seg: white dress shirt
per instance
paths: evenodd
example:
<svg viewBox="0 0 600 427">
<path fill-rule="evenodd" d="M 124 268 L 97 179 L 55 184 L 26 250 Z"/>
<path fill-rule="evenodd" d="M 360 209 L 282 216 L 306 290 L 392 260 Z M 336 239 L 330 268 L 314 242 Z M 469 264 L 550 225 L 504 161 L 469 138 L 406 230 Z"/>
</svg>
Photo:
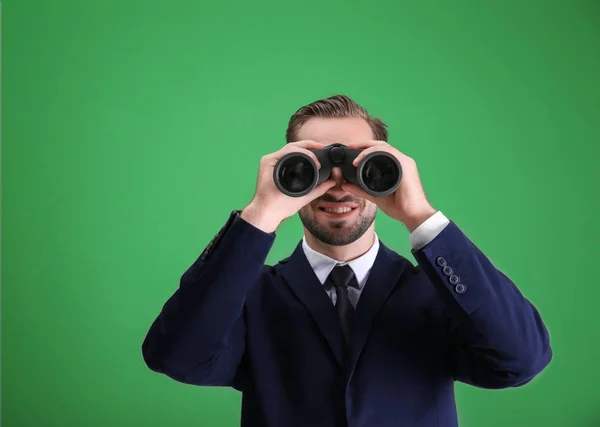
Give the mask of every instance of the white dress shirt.
<svg viewBox="0 0 600 427">
<path fill-rule="evenodd" d="M 355 274 L 358 283 L 359 289 L 348 287 L 348 296 L 353 306 L 356 307 L 358 301 L 378 252 L 380 244 L 377 234 L 375 232 L 374 242 L 370 249 L 363 255 L 355 259 L 348 262 L 344 262 L 338 261 L 316 251 L 309 247 L 304 236 L 302 243 L 303 250 L 320 283 L 324 284 L 327 278 L 335 266 L 348 264 L 352 269 Z M 423 247 L 435 238 L 447 225 L 449 221 L 439 210 L 410 234 L 409 240 L 413 249 L 417 250 Z M 335 306 L 336 300 L 336 293 L 334 288 L 325 290 Z"/>
</svg>

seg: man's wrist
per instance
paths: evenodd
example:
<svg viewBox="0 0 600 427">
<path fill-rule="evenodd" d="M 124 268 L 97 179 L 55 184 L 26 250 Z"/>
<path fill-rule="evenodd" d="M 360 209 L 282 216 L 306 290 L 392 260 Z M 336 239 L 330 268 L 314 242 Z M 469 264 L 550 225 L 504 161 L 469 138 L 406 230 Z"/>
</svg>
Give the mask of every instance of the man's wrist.
<svg viewBox="0 0 600 427">
<path fill-rule="evenodd" d="M 425 210 L 402 221 L 410 233 L 414 232 L 418 227 L 430 218 L 438 211 L 432 207 L 432 208 Z"/>
<path fill-rule="evenodd" d="M 269 215 L 268 210 L 251 203 L 243 209 L 240 214 L 240 218 L 257 228 L 267 233 L 274 233 L 282 221 L 276 219 Z"/>
</svg>

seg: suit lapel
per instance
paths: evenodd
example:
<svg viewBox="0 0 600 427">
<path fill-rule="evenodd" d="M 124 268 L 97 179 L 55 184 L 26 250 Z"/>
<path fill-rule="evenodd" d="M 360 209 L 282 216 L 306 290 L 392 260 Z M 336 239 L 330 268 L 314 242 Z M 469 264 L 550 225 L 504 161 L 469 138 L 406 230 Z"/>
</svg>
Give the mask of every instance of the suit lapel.
<svg viewBox="0 0 600 427">
<path fill-rule="evenodd" d="M 381 241 L 380 248 L 377 256 L 359 300 L 356 309 L 353 322 L 351 343 L 350 350 L 350 378 L 370 332 L 374 319 L 383 305 L 388 296 L 397 285 L 400 277 L 406 268 L 406 265 L 399 256 L 386 247 Z"/>
<path fill-rule="evenodd" d="M 327 342 L 341 368 L 344 363 L 343 357 L 345 346 L 341 328 L 337 316 L 334 305 L 327 294 L 325 289 L 316 276 L 302 249 L 300 242 L 293 253 L 281 267 L 281 272 L 284 278 L 298 298 L 304 305 L 315 321 Z"/>
</svg>

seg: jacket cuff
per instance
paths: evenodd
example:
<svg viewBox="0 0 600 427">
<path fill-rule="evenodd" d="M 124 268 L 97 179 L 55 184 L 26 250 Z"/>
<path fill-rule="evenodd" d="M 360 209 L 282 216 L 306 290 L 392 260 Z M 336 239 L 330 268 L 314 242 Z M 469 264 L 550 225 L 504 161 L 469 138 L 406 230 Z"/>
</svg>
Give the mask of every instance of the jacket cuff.
<svg viewBox="0 0 600 427">
<path fill-rule="evenodd" d="M 423 247 L 410 251 L 445 299 L 449 298 L 461 307 L 466 314 L 471 314 L 491 293 L 489 277 L 493 267 L 481 252 L 458 227 L 454 222 L 450 221 L 440 233 Z"/>
<path fill-rule="evenodd" d="M 267 233 L 257 228 L 240 217 L 241 210 L 233 210 L 225 224 L 207 245 L 199 258 L 203 261 L 207 261 L 210 258 L 220 245 L 226 235 L 229 241 L 234 242 L 250 242 L 260 254 L 261 253 L 270 249 L 276 237 L 276 233 Z M 251 251 L 254 248 L 246 248 Z"/>
</svg>

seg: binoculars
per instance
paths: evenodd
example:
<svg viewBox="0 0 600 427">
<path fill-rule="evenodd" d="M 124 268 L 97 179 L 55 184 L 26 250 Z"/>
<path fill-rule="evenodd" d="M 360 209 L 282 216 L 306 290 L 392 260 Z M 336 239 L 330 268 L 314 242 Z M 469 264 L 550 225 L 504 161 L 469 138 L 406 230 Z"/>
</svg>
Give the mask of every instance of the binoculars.
<svg viewBox="0 0 600 427">
<path fill-rule="evenodd" d="M 274 181 L 278 189 L 283 193 L 291 197 L 301 197 L 309 193 L 318 185 L 329 179 L 333 168 L 339 167 L 345 180 L 359 186 L 367 193 L 376 197 L 391 195 L 399 186 L 402 176 L 402 168 L 395 156 L 383 151 L 369 153 L 356 167 L 351 163 L 364 150 L 360 149 L 350 149 L 345 145 L 336 143 L 317 150 L 310 150 L 315 154 L 321 165 L 320 170 L 310 156 L 300 152 L 288 153 L 279 159 L 274 168 Z"/>
</svg>

